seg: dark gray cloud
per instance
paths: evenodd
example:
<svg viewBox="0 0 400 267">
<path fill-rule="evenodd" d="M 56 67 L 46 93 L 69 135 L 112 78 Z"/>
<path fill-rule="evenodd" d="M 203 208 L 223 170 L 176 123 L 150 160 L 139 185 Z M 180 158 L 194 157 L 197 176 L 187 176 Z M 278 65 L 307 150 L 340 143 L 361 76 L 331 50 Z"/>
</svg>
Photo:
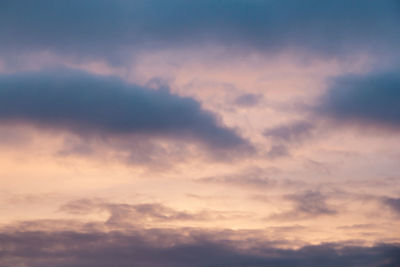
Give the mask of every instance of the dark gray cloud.
<svg viewBox="0 0 400 267">
<path fill-rule="evenodd" d="M 0 260 L 1 266 L 7 267 L 16 266 L 44 267 L 49 266 L 55 267 L 72 266 L 146 266 L 151 267 L 172 266 L 176 267 L 185 266 L 211 266 L 255 266 L 341 266 L 394 267 L 400 264 L 400 246 L 395 244 L 379 244 L 371 247 L 349 246 L 339 243 L 305 246 L 297 250 L 291 249 L 279 249 L 265 241 L 241 250 L 238 241 L 228 241 L 219 233 L 196 230 L 148 229 L 126 232 L 114 231 L 110 232 L 88 231 L 84 232 L 72 231 L 1 231 L 0 236 Z"/>
<path fill-rule="evenodd" d="M 305 191 L 305 192 L 287 195 L 286 194 L 285 199 L 291 201 L 294 205 L 292 210 L 291 210 L 270 216 L 269 218 L 273 219 L 286 220 L 299 220 L 312 218 L 322 216 L 329 216 L 337 214 L 337 210 L 336 210 L 327 203 L 327 196 L 317 191 Z"/>
<path fill-rule="evenodd" d="M 183 142 L 194 142 L 201 143 L 213 149 L 244 149 L 252 150 L 248 142 L 237 135 L 234 130 L 224 127 L 213 113 L 203 110 L 197 101 L 171 94 L 167 89 L 153 90 L 125 83 L 115 78 L 95 76 L 80 72 L 62 70 L 60 71 L 24 73 L 0 76 L 0 122 L 5 123 L 26 123 L 45 128 L 66 130 L 85 138 L 97 137 L 140 136 L 148 136 L 174 139 Z"/>
<path fill-rule="evenodd" d="M 376 128 L 382 128 L 400 130 L 400 71 L 394 69 L 386 72 L 376 72 L 359 75 L 351 75 L 335 78 L 327 92 L 323 95 L 314 111 L 319 116 L 326 116 L 333 119 L 339 123 Z"/>
<path fill-rule="evenodd" d="M 144 48 L 149 49 L 172 46 L 178 47 L 208 42 L 226 45 L 230 47 L 241 46 L 257 50 L 274 52 L 284 49 L 288 49 L 336 56 L 340 54 L 351 55 L 356 51 L 383 52 L 396 55 L 400 39 L 397 28 L 400 21 L 398 0 L 381 1 L 367 0 L 363 1 L 351 0 L 324 1 L 312 0 L 307 2 L 296 0 L 282 2 L 278 0 L 267 1 L 247 0 L 219 1 L 210 0 L 194 1 L 175 0 L 166 2 L 161 0 L 147 0 L 131 1 L 121 0 L 109 1 L 105 0 L 91 1 L 68 0 L 70 1 L 38 0 L 33 3 L 20 0 L 2 0 L 0 8 L 0 50 L 4 56 L 15 61 L 16 56 L 39 51 L 46 51 L 73 56 L 80 60 L 93 57 L 101 57 L 115 63 L 122 61 L 126 58 L 126 50 L 137 51 Z"/>
</svg>

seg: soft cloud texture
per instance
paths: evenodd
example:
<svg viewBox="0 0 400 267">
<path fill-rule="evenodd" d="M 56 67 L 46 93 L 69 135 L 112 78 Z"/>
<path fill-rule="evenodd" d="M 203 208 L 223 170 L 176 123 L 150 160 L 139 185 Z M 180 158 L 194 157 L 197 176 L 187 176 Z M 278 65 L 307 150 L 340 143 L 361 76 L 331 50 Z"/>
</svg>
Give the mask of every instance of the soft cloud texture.
<svg viewBox="0 0 400 267">
<path fill-rule="evenodd" d="M 312 137 L 314 131 L 316 127 L 313 123 L 303 120 L 301 121 L 294 121 L 287 124 L 280 125 L 273 127 L 265 129 L 263 133 L 264 136 L 272 141 L 272 144 L 267 154 L 268 157 L 273 158 L 277 158 L 291 155 L 290 154 L 290 147 L 295 146 L 300 144 L 307 139 Z"/>
<path fill-rule="evenodd" d="M 235 99 L 234 104 L 235 104 L 240 107 L 248 107 L 257 106 L 255 105 L 259 104 L 260 100 L 262 100 L 262 96 L 263 95 L 247 93 L 249 94 L 245 94 L 241 95 Z"/>
<path fill-rule="evenodd" d="M 396 68 L 385 72 L 380 71 L 358 75 L 347 75 L 333 79 L 328 90 L 319 101 L 315 112 L 319 114 L 333 119 L 340 123 L 350 124 L 374 128 L 383 128 L 397 130 L 400 128 L 400 73 Z"/>
<path fill-rule="evenodd" d="M 217 217 L 223 215 L 217 212 L 208 211 L 190 212 L 176 210 L 159 203 L 147 203 L 133 204 L 108 202 L 100 199 L 81 199 L 77 200 L 71 201 L 60 207 L 59 211 L 77 215 L 87 215 L 93 213 L 97 213 L 105 211 L 110 214 L 105 224 L 116 226 L 133 225 L 141 225 L 154 222 L 157 223 L 167 223 L 183 221 L 203 221 L 215 219 Z"/>
<path fill-rule="evenodd" d="M 158 266 L 267 266 L 349 266 L 392 267 L 397 266 L 400 262 L 398 245 L 381 244 L 371 247 L 362 247 L 343 244 L 325 244 L 310 246 L 305 246 L 297 250 L 275 248 L 272 244 L 255 242 L 253 250 L 241 249 L 238 242 L 231 240 L 226 240 L 226 233 L 210 232 L 186 229 L 184 233 L 165 229 L 149 229 L 126 232 L 115 231 L 107 233 L 96 231 L 79 232 L 67 231 L 3 231 L 0 235 L 0 240 L 3 245 L 0 256 L 2 266 L 38 266 L 42 267 L 81 266 Z"/>
<path fill-rule="evenodd" d="M 399 118 L 400 6 L 398 0 L 264 0 L 35 0 L 2 0 L 0 4 L 0 188 L 0 266 L 10 267 L 51 266 L 209 266 L 400 266 L 399 206 Z"/>
<path fill-rule="evenodd" d="M 112 63 L 120 63 L 126 60 L 126 56 L 137 50 L 189 46 L 201 43 L 210 43 L 249 48 L 255 50 L 273 52 L 287 50 L 307 51 L 327 56 L 350 55 L 355 50 L 394 54 L 400 41 L 397 28 L 399 21 L 399 4 L 396 0 L 382 1 L 365 0 L 362 4 L 358 1 L 337 1 L 323 2 L 315 0 L 304 2 L 295 0 L 289 1 L 258 1 L 252 0 L 216 1 L 210 0 L 189 2 L 180 0 L 167 1 L 153 0 L 127 1 L 123 0 L 109 1 L 104 0 L 83 2 L 75 0 L 63 1 L 42 0 L 29 3 L 18 0 L 7 0 L 1 2 L 0 17 L 0 36 L 2 40 L 0 48 L 5 59 L 16 62 L 20 55 L 44 51 L 76 57 L 76 60 L 102 58 Z"/>
<path fill-rule="evenodd" d="M 321 216 L 329 216 L 336 215 L 337 211 L 327 203 L 327 196 L 318 191 L 304 191 L 304 192 L 292 194 L 285 196 L 286 199 L 294 203 L 292 210 L 273 215 L 269 218 L 275 219 L 282 220 L 300 220 L 314 218 Z"/>
<path fill-rule="evenodd" d="M 167 89 L 153 90 L 135 85 L 131 85 L 115 78 L 109 77 L 94 76 L 86 73 L 64 70 L 65 71 L 35 72 L 0 76 L 0 120 L 4 123 L 25 123 L 45 128 L 66 130 L 84 137 L 98 136 L 103 137 L 110 136 L 149 135 L 157 137 L 199 142 L 213 149 L 251 149 L 250 145 L 233 130 L 223 126 L 216 115 L 202 109 L 199 103 L 192 99 L 180 97 L 169 93 Z"/>
<path fill-rule="evenodd" d="M 384 204 L 390 208 L 396 213 L 399 215 L 400 215 L 400 198 L 383 197 L 382 200 L 383 204 Z"/>
<path fill-rule="evenodd" d="M 196 181 L 206 183 L 213 183 L 218 184 L 235 186 L 261 189 L 270 188 L 276 185 L 276 181 L 268 176 L 272 174 L 258 168 L 250 168 L 239 173 L 235 174 L 226 175 L 213 177 L 209 177 L 201 178 Z"/>
</svg>

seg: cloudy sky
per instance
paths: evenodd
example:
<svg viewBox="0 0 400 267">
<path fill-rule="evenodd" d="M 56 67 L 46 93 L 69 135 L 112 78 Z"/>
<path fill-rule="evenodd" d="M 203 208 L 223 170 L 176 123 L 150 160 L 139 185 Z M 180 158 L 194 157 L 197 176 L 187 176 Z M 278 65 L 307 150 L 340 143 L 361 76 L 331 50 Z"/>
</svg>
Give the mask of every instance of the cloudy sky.
<svg viewBox="0 0 400 267">
<path fill-rule="evenodd" d="M 396 0 L 134 0 L 1 0 L 0 8 L 0 267 L 79 266 L 183 266 L 400 266 L 400 2 Z"/>
</svg>

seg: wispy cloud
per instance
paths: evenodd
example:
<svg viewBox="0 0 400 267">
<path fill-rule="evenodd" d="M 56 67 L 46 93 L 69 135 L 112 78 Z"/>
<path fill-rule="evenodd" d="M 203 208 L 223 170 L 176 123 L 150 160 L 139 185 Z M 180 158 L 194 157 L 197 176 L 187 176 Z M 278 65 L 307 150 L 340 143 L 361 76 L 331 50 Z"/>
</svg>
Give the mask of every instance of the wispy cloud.
<svg viewBox="0 0 400 267">
<path fill-rule="evenodd" d="M 316 127 L 313 123 L 306 121 L 294 121 L 287 124 L 280 125 L 273 127 L 265 129 L 263 133 L 264 136 L 272 141 L 272 144 L 267 154 L 268 157 L 273 158 L 288 156 L 290 155 L 290 148 L 300 144 L 309 138 L 313 136 Z"/>
<path fill-rule="evenodd" d="M 383 197 L 382 200 L 383 203 L 394 211 L 398 215 L 400 215 L 400 198 Z"/>
<path fill-rule="evenodd" d="M 223 214 L 216 211 L 205 211 L 195 212 L 179 211 L 171 208 L 159 203 L 149 203 L 131 204 L 107 202 L 100 199 L 79 199 L 66 203 L 60 207 L 59 211 L 77 215 L 85 215 L 105 211 L 109 213 L 109 217 L 107 220 L 107 224 L 118 226 L 127 225 L 140 225 L 145 223 L 156 222 L 192 221 L 204 221 L 219 218 L 224 218 Z"/>
<path fill-rule="evenodd" d="M 267 218 L 273 219 L 284 220 L 300 220 L 314 218 L 322 216 L 332 216 L 337 214 L 338 212 L 336 209 L 327 203 L 327 196 L 318 191 L 303 191 L 305 192 L 294 194 L 285 195 L 285 199 L 293 203 L 293 207 L 292 210 L 280 213 L 274 214 Z"/>
</svg>

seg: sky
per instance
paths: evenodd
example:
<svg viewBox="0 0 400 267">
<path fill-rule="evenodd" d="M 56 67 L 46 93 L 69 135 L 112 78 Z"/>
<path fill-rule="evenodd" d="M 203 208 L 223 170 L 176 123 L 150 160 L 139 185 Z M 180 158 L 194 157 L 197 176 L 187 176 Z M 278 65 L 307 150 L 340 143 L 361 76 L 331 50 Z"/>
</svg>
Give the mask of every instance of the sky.
<svg viewBox="0 0 400 267">
<path fill-rule="evenodd" d="M 35 0 L 1 0 L 0 8 L 0 267 L 119 266 L 176 267 L 267 266 L 400 266 L 400 2 L 396 0 L 167 0 Z"/>
</svg>

